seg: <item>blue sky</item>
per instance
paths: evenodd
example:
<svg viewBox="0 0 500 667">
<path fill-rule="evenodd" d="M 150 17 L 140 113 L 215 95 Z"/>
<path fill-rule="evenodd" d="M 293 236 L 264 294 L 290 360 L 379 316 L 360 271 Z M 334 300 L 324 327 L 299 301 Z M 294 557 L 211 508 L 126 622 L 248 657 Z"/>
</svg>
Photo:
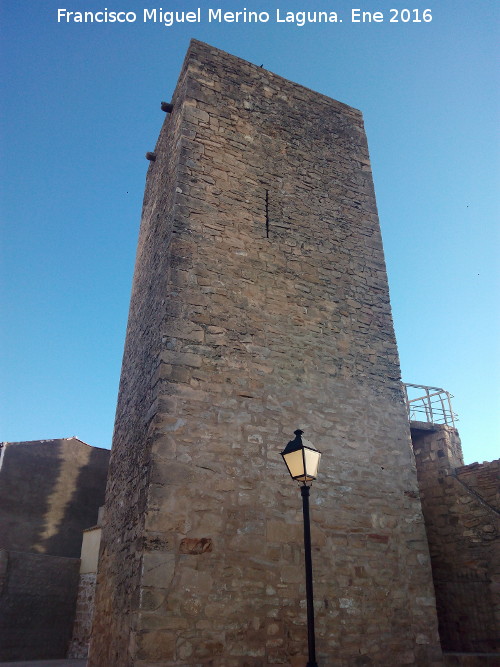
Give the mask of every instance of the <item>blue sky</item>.
<svg viewBox="0 0 500 667">
<path fill-rule="evenodd" d="M 2 71 L 1 314 L 0 440 L 12 441 L 77 436 L 92 445 L 110 447 L 146 168 L 145 152 L 153 149 L 164 116 L 159 101 L 170 99 L 191 36 L 200 39 L 363 111 L 370 149 L 404 381 L 442 387 L 453 393 L 466 463 L 499 458 L 499 239 L 498 213 L 499 157 L 499 5 L 494 1 L 430 0 L 423 2 L 365 2 L 360 8 L 384 13 L 383 23 L 352 23 L 349 15 L 358 2 L 226 2 L 187 1 L 153 5 L 136 2 L 2 1 Z M 56 10 L 98 11 L 136 11 L 136 23 L 58 24 Z M 188 11 L 201 7 L 202 22 L 171 26 L 142 22 L 143 8 Z M 277 7 L 282 11 L 336 10 L 343 23 L 296 25 L 274 21 Z M 230 11 L 249 10 L 270 12 L 268 24 L 210 24 L 205 18 L 209 7 Z M 390 22 L 390 8 L 419 10 L 410 16 L 420 18 L 424 9 L 431 9 L 432 22 Z"/>
</svg>

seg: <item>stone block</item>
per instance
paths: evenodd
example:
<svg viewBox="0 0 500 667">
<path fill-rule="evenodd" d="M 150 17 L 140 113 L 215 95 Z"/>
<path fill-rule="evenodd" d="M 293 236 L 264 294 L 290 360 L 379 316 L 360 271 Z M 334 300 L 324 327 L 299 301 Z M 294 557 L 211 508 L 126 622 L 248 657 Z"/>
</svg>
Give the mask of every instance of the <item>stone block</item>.
<svg viewBox="0 0 500 667">
<path fill-rule="evenodd" d="M 176 635 L 172 632 L 161 630 L 156 630 L 152 631 L 146 631 L 138 633 L 137 638 L 137 659 L 145 659 L 149 662 L 161 662 L 174 659 L 175 653 Z"/>
<path fill-rule="evenodd" d="M 154 589 L 164 589 L 169 587 L 173 578 L 175 569 L 175 555 L 172 553 L 144 553 L 142 557 L 142 585 Z"/>
<path fill-rule="evenodd" d="M 205 553 L 209 553 L 213 550 L 212 538 L 185 538 L 181 540 L 179 547 L 179 552 L 182 554 L 188 554 L 197 555 Z"/>
</svg>

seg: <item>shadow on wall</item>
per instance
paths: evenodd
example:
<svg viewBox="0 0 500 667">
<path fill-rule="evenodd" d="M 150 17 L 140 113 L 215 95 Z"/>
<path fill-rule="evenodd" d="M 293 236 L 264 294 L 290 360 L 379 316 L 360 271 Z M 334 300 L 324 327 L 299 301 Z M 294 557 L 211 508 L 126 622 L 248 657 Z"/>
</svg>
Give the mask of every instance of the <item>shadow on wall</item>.
<svg viewBox="0 0 500 667">
<path fill-rule="evenodd" d="M 71 636 L 78 579 L 79 559 L 43 555 L 25 552 L 9 551 L 0 551 L 0 559 L 3 576 L 0 585 L 0 660 L 31 660 L 64 658 L 66 653 Z"/>
<path fill-rule="evenodd" d="M 45 553 L 57 553 L 63 549 L 67 549 L 70 555 L 80 556 L 82 540 L 82 531 L 97 524 L 99 508 L 104 504 L 107 473 L 110 451 L 89 447 L 90 452 L 85 464 L 80 466 L 73 485 L 73 493 L 67 500 L 56 531 L 44 539 Z M 63 462 L 61 473 L 61 478 L 65 468 Z M 64 477 L 60 480 L 64 484 Z"/>
<path fill-rule="evenodd" d="M 49 512 L 49 499 L 52 495 L 60 474 L 61 464 L 61 440 L 31 442 L 3 443 L 3 461 L 0 473 L 0 548 L 18 551 L 43 552 L 42 542 L 45 531 L 45 518 Z"/>
<path fill-rule="evenodd" d="M 79 576 L 82 531 L 97 524 L 98 508 L 103 504 L 109 456 L 108 450 L 94 448 L 75 438 L 13 443 L 3 443 L 0 471 L 0 660 L 60 659 L 65 657 L 72 631 Z"/>
<path fill-rule="evenodd" d="M 109 450 L 94 448 L 75 438 L 13 443 L 3 443 L 3 460 L 0 472 L 0 548 L 51 555 L 79 558 L 83 530 L 94 525 L 97 521 L 98 509 L 104 502 L 105 487 L 109 457 Z"/>
</svg>

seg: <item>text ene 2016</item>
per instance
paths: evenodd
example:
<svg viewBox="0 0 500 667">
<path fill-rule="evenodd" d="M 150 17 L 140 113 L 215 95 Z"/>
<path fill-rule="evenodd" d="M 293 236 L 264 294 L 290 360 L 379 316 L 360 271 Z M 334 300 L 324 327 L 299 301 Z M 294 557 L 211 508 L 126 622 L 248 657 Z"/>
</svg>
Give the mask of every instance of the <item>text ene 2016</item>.
<svg viewBox="0 0 500 667">
<path fill-rule="evenodd" d="M 389 9 L 390 16 L 389 22 L 395 23 L 399 22 L 410 23 L 432 22 L 432 9 Z M 375 22 L 380 23 L 385 21 L 383 12 L 379 11 L 364 11 L 360 9 L 351 9 L 351 22 Z"/>
</svg>

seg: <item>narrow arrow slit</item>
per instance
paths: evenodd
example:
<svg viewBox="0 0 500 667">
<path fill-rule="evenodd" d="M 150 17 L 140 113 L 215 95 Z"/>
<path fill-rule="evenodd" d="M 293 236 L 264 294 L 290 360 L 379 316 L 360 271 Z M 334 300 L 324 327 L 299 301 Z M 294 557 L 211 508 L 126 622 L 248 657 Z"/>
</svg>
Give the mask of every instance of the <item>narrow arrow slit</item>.
<svg viewBox="0 0 500 667">
<path fill-rule="evenodd" d="M 269 238 L 269 192 L 270 191 L 266 190 L 266 237 Z"/>
</svg>

